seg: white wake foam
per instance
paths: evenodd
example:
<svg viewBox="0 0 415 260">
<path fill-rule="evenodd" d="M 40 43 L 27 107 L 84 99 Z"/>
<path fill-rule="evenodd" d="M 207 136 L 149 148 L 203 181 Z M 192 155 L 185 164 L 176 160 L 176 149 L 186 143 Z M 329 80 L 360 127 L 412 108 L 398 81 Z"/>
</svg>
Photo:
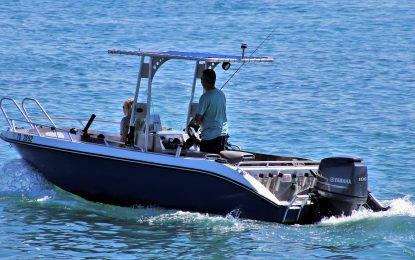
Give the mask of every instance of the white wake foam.
<svg viewBox="0 0 415 260">
<path fill-rule="evenodd" d="M 188 225 L 197 224 L 198 227 L 203 227 L 207 229 L 218 230 L 216 231 L 225 232 L 240 231 L 248 228 L 248 225 L 238 219 L 228 216 L 224 217 L 224 216 L 213 215 L 204 213 L 187 212 L 185 211 L 167 210 L 163 209 L 165 213 L 152 215 L 154 216 L 140 217 L 138 220 L 139 223 L 147 223 L 151 225 L 165 225 L 169 226 L 173 224 L 176 225 L 182 225 L 180 224 Z M 148 208 L 145 210 L 149 210 Z"/>
<path fill-rule="evenodd" d="M 382 205 L 386 206 L 390 206 L 390 210 L 379 212 L 374 212 L 370 210 L 364 209 L 355 212 L 350 216 L 332 217 L 321 220 L 321 224 L 338 224 L 348 222 L 355 222 L 360 221 L 366 219 L 372 219 L 390 217 L 398 216 L 402 216 L 415 217 L 415 203 L 410 200 L 410 196 L 405 196 L 405 197 L 392 200 L 388 201 L 381 201 Z"/>
<path fill-rule="evenodd" d="M 41 202 L 47 200 L 55 194 L 51 186 L 41 174 L 40 174 L 32 167 L 22 159 L 13 159 L 5 162 L 0 169 L 0 195 L 4 196 L 25 197 Z"/>
</svg>

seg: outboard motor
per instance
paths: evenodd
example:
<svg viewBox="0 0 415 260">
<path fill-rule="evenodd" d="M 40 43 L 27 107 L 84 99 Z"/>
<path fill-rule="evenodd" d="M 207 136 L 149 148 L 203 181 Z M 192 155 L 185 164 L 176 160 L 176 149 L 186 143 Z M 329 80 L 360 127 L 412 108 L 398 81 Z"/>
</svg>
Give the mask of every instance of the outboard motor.
<svg viewBox="0 0 415 260">
<path fill-rule="evenodd" d="M 319 218 L 326 217 L 344 215 L 351 215 L 352 211 L 357 209 L 361 206 L 366 203 L 368 196 L 368 182 L 367 167 L 363 164 L 362 159 L 353 157 L 332 157 L 321 160 L 319 167 L 319 175 L 317 175 L 316 191 L 317 197 L 318 212 L 316 212 Z"/>
</svg>

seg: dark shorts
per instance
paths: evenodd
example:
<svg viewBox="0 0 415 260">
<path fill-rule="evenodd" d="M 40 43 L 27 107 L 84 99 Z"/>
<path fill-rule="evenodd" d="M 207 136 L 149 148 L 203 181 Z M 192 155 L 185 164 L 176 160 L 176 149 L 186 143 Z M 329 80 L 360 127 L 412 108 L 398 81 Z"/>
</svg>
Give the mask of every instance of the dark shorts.
<svg viewBox="0 0 415 260">
<path fill-rule="evenodd" d="M 217 154 L 225 149 L 225 147 L 227 140 L 227 136 L 220 136 L 211 140 L 202 140 L 200 146 L 200 150 L 203 152 L 213 153 L 217 153 Z"/>
</svg>

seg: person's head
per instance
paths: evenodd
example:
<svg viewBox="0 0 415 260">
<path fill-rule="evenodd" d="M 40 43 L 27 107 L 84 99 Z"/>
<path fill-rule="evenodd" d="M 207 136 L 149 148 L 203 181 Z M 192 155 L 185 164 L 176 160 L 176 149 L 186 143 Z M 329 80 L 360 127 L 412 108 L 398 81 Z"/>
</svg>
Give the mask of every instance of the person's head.
<svg viewBox="0 0 415 260">
<path fill-rule="evenodd" d="M 205 69 L 202 73 L 201 81 L 203 88 L 207 90 L 212 89 L 215 87 L 216 78 L 216 74 L 214 70 L 210 69 Z"/>
<path fill-rule="evenodd" d="M 124 113 L 126 116 L 131 114 L 131 111 L 134 100 L 133 98 L 131 98 L 127 99 L 124 103 L 123 108 Z"/>
</svg>

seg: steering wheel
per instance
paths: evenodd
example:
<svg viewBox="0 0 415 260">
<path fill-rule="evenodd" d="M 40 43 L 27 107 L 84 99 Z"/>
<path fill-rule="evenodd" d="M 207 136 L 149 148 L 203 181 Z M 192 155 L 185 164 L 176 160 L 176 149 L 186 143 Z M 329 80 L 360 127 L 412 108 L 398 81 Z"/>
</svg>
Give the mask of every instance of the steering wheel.
<svg viewBox="0 0 415 260">
<path fill-rule="evenodd" d="M 197 144 L 195 145 L 200 145 L 201 140 L 199 130 L 199 126 L 193 123 L 193 121 L 191 121 L 188 126 L 187 129 L 187 134 L 189 135 L 189 139 L 186 140 L 185 145 L 186 148 L 190 148 L 192 145 Z"/>
</svg>

